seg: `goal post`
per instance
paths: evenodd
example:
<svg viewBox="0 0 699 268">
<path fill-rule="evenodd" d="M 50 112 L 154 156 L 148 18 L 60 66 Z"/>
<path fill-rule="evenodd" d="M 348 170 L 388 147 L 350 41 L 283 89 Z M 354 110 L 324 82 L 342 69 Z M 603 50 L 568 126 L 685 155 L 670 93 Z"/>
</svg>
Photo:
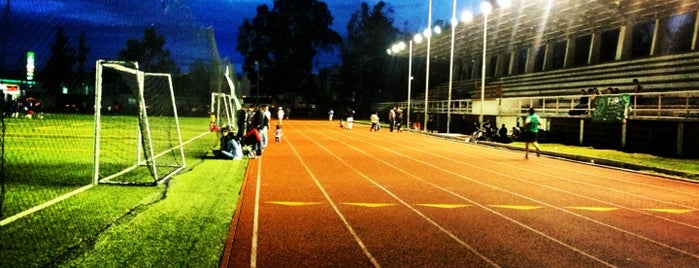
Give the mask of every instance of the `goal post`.
<svg viewBox="0 0 699 268">
<path fill-rule="evenodd" d="M 222 128 L 225 127 L 231 128 L 235 127 L 235 111 L 232 104 L 231 99 L 232 99 L 231 95 L 224 93 L 215 93 L 211 93 L 211 99 L 210 112 L 216 116 L 216 125 Z"/>
<path fill-rule="evenodd" d="M 222 127 L 226 126 L 235 131 L 237 127 L 236 120 L 236 112 L 242 108 L 242 104 L 236 93 L 235 77 L 232 77 L 231 71 L 232 67 L 230 63 L 226 63 L 224 75 L 230 92 L 226 93 L 219 89 L 219 92 L 212 92 L 211 97 L 210 112 L 216 116 L 216 124 Z"/>
<path fill-rule="evenodd" d="M 97 62 L 95 96 L 95 131 L 93 183 L 153 185 L 163 182 L 184 169 L 186 165 L 182 138 L 176 106 L 173 84 L 171 75 L 163 73 L 148 73 L 140 71 L 136 63 L 101 60 Z"/>
</svg>

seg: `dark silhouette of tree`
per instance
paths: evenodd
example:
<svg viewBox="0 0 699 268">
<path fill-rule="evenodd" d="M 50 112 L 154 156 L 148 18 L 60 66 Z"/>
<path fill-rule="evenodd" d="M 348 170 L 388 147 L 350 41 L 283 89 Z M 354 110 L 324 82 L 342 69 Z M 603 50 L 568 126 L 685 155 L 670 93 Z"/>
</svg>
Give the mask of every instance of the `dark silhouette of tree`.
<svg viewBox="0 0 699 268">
<path fill-rule="evenodd" d="M 85 84 L 87 76 L 85 72 L 85 66 L 87 55 L 90 50 L 86 43 L 86 37 L 84 32 L 81 32 L 79 37 L 78 44 L 76 61 L 77 67 L 77 81 L 81 84 Z"/>
<path fill-rule="evenodd" d="M 370 9 L 367 3 L 361 3 L 361 9 L 353 14 L 347 26 L 348 34 L 341 51 L 343 65 L 341 69 L 341 77 L 343 86 L 344 99 L 359 112 L 367 113 L 372 102 L 376 101 L 378 97 L 385 95 L 392 95 L 393 92 L 387 92 L 387 86 L 391 57 L 385 52 L 401 35 L 400 31 L 393 25 L 393 19 L 389 16 L 393 13 L 392 9 L 386 10 L 386 5 L 382 0 Z"/>
<path fill-rule="evenodd" d="M 210 81 L 214 79 L 212 74 L 214 69 L 211 65 L 200 59 L 192 63 L 186 76 L 189 83 L 187 86 L 187 92 L 181 92 L 182 96 L 185 96 L 197 101 L 200 104 L 206 104 L 210 100 L 213 86 L 212 86 Z"/>
<path fill-rule="evenodd" d="M 73 68 L 76 63 L 75 51 L 68 43 L 68 38 L 64 33 L 62 28 L 58 26 L 55 40 L 51 47 L 51 55 L 48 60 L 47 63 L 40 73 L 38 78 L 42 82 L 45 93 L 48 97 L 55 96 L 61 93 L 62 87 L 73 84 L 74 75 Z"/>
<path fill-rule="evenodd" d="M 262 77 L 260 94 L 270 95 L 286 93 L 307 97 L 318 95 L 318 87 L 313 78 L 313 59 L 321 51 L 330 51 L 341 42 L 341 37 L 330 28 L 333 19 L 325 3 L 317 0 L 275 0 L 272 11 L 265 5 L 258 6 L 256 17 L 251 20 L 245 20 L 239 29 L 237 50 L 246 58 L 242 67 L 251 81 L 256 81 L 258 74 Z M 256 62 L 260 71 L 256 71 Z"/>
<path fill-rule="evenodd" d="M 164 36 L 157 33 L 155 27 L 149 27 L 145 29 L 142 42 L 136 39 L 128 39 L 126 49 L 119 51 L 119 60 L 124 61 L 133 61 L 138 62 L 140 70 L 148 72 L 178 74 L 180 73 L 179 69 L 172 58 L 169 50 L 163 48 L 166 42 Z"/>
</svg>

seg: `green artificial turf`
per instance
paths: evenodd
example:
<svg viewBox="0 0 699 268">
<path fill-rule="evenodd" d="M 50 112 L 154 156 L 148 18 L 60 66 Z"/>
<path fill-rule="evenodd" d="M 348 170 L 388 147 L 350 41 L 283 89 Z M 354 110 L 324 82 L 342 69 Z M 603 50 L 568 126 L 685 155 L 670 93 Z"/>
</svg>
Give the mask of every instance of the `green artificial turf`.
<svg viewBox="0 0 699 268">
<path fill-rule="evenodd" d="M 689 159 L 671 158 L 639 153 L 631 153 L 609 149 L 602 149 L 587 147 L 557 144 L 540 144 L 540 148 L 545 151 L 574 155 L 591 157 L 623 162 L 648 167 L 652 167 L 675 171 L 688 174 L 699 174 L 699 161 L 696 159 Z M 524 148 L 524 142 L 514 142 L 509 145 Z"/>
<path fill-rule="evenodd" d="M 44 267 L 48 266 L 109 267 L 137 266 L 141 267 L 200 266 L 217 266 L 230 226 L 247 161 L 220 160 L 211 158 L 210 150 L 219 142 L 216 133 L 209 133 L 194 139 L 207 131 L 208 118 L 181 118 L 182 139 L 187 143 L 184 148 L 188 168 L 166 184 L 145 187 L 96 185 L 78 194 L 0 227 L 0 267 Z M 6 180 L 6 190 L 3 208 L 3 219 L 67 193 L 91 185 L 90 142 L 62 142 L 43 142 L 39 161 L 32 159 L 33 154 L 14 151 L 6 156 L 6 161 L 12 161 L 11 167 L 31 166 L 31 177 L 16 177 Z M 27 141 L 36 141 L 36 128 L 62 129 L 64 140 L 94 139 L 80 136 L 88 134 L 89 117 L 74 116 L 70 124 L 48 120 L 18 121 L 8 132 L 9 138 L 6 143 L 29 152 L 34 151 L 19 145 Z M 47 140 L 61 131 L 41 135 L 41 140 Z M 55 154 L 45 152 L 60 152 Z"/>
</svg>

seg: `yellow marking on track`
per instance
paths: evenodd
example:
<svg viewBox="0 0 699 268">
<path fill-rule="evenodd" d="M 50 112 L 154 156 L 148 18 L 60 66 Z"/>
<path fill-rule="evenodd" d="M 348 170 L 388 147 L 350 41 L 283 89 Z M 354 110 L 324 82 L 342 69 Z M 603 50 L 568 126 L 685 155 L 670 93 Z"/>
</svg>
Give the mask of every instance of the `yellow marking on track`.
<svg viewBox="0 0 699 268">
<path fill-rule="evenodd" d="M 342 204 L 354 206 L 367 207 L 373 208 L 390 206 L 394 206 L 396 204 L 384 203 L 342 203 Z"/>
<path fill-rule="evenodd" d="M 419 206 L 430 207 L 439 208 L 450 209 L 459 208 L 468 207 L 471 205 L 459 204 L 416 204 Z"/>
<path fill-rule="evenodd" d="M 289 206 L 299 206 L 314 205 L 323 204 L 320 202 L 296 202 L 278 201 L 269 201 L 265 203 L 272 204 L 282 205 Z"/>
<path fill-rule="evenodd" d="M 686 213 L 693 212 L 693 210 L 687 209 L 642 209 L 646 211 L 659 212 L 676 214 L 681 214 Z"/>
<path fill-rule="evenodd" d="M 603 212 L 607 212 L 615 210 L 618 210 L 618 208 L 608 207 L 565 207 L 569 209 L 581 210 L 592 211 Z"/>
<path fill-rule="evenodd" d="M 530 206 L 512 205 L 490 205 L 493 207 L 510 209 L 521 210 L 531 210 L 543 208 L 540 206 Z"/>
</svg>

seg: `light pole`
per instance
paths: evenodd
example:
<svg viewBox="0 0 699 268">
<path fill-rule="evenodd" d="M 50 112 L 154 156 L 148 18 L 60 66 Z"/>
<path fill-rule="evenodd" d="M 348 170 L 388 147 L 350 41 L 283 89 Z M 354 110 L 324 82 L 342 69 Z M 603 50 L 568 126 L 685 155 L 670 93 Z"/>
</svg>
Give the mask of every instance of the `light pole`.
<svg viewBox="0 0 699 268">
<path fill-rule="evenodd" d="M 426 70 L 425 87 L 424 106 L 424 110 L 423 127 L 427 132 L 428 112 L 428 102 L 429 82 L 430 60 L 430 54 L 431 34 L 432 28 L 431 30 L 432 4 L 432 0 L 429 0 L 428 15 L 428 24 L 427 28 L 423 33 L 427 39 L 426 56 Z"/>
<path fill-rule="evenodd" d="M 483 26 L 484 24 L 483 33 L 483 45 L 482 54 L 481 77 L 481 98 L 479 120 L 479 124 L 483 124 L 484 112 L 484 103 L 485 85 L 486 67 L 487 35 L 487 25 L 488 15 L 492 10 L 492 5 L 487 1 L 481 3 L 480 7 L 483 15 Z"/>
<path fill-rule="evenodd" d="M 410 116 L 411 102 L 411 86 L 413 78 L 412 75 L 412 56 L 413 40 L 409 40 L 409 56 L 408 77 L 408 83 L 407 104 L 407 119 L 406 123 L 409 129 L 411 126 Z"/>
<path fill-rule="evenodd" d="M 449 76 L 448 95 L 448 99 L 447 106 L 448 104 L 447 113 L 447 124 L 446 133 L 448 134 L 450 133 L 451 113 L 452 88 L 453 86 L 453 69 L 455 37 L 455 29 L 458 23 L 455 17 L 456 15 L 456 0 L 453 0 L 452 16 L 451 21 L 451 42 L 450 53 Z"/>
</svg>

